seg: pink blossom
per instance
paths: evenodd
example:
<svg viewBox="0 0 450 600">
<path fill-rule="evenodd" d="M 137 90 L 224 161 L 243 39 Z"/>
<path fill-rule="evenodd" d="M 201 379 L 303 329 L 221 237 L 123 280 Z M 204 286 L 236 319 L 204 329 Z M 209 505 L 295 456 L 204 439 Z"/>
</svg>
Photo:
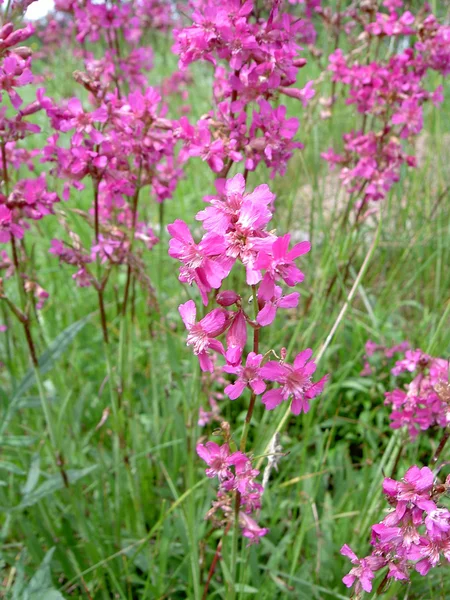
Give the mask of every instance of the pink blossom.
<svg viewBox="0 0 450 600">
<path fill-rule="evenodd" d="M 289 251 L 290 233 L 276 239 L 269 251 L 264 250 L 260 252 L 254 266 L 258 269 L 266 271 L 265 280 L 265 295 L 264 300 L 274 296 L 275 290 L 275 281 L 281 279 L 289 286 L 292 287 L 303 281 L 304 275 L 295 264 L 295 259 L 309 251 L 311 246 L 309 242 L 301 242 L 297 244 Z"/>
<path fill-rule="evenodd" d="M 294 415 L 309 411 L 309 401 L 321 393 L 325 384 L 327 377 L 324 377 L 316 383 L 311 382 L 311 377 L 316 370 L 316 366 L 314 362 L 308 362 L 312 355 L 312 349 L 307 349 L 297 355 L 292 365 L 270 361 L 262 367 L 260 373 L 263 378 L 279 383 L 281 387 L 268 391 L 263 395 L 262 400 L 268 410 L 272 410 L 282 402 L 287 400 L 292 396 L 292 401 L 291 410 Z"/>
<path fill-rule="evenodd" d="M 190 300 L 179 306 L 179 311 L 188 332 L 187 341 L 187 345 L 193 347 L 193 352 L 198 358 L 202 370 L 212 372 L 213 370 L 213 364 L 208 353 L 210 349 L 220 353 L 225 354 L 222 343 L 215 339 L 215 338 L 224 332 L 227 326 L 227 318 L 224 309 L 214 309 L 202 319 L 196 323 L 196 307 L 194 301 Z"/>
<path fill-rule="evenodd" d="M 244 536 L 250 540 L 248 546 L 259 542 L 259 539 L 264 536 L 270 531 L 266 528 L 260 528 L 256 521 L 245 513 L 241 512 L 239 514 L 239 522 L 242 528 L 242 532 Z"/>
<path fill-rule="evenodd" d="M 275 319 L 278 308 L 295 308 L 298 304 L 300 295 L 297 291 L 283 296 L 281 287 L 275 285 L 273 298 L 265 299 L 271 293 L 264 290 L 267 286 L 272 289 L 271 281 L 265 278 L 258 289 L 258 300 L 264 304 L 258 313 L 256 321 L 263 327 L 270 325 Z"/>
<path fill-rule="evenodd" d="M 209 467 L 206 471 L 206 475 L 211 478 L 218 476 L 220 482 L 232 477 L 229 460 L 230 456 L 230 451 L 228 443 L 220 446 L 214 442 L 207 442 L 206 445 L 201 444 L 197 444 L 196 449 L 198 455 L 206 462 Z"/>
<path fill-rule="evenodd" d="M 432 472 L 427 466 L 420 469 L 414 465 L 406 472 L 403 483 L 396 481 L 386 477 L 383 483 L 383 491 L 387 496 L 395 499 L 397 503 L 396 513 L 400 519 L 405 512 L 406 507 L 410 504 L 426 511 L 432 511 L 436 509 L 435 504 L 429 498 L 429 493 L 433 486 L 434 477 Z"/>
<path fill-rule="evenodd" d="M 168 230 L 172 237 L 169 244 L 169 256 L 179 259 L 182 264 L 180 268 L 180 281 L 191 284 L 195 282 L 200 289 L 204 305 L 208 303 L 207 293 L 212 289 L 216 289 L 220 287 L 224 278 L 228 275 L 229 270 L 224 266 L 223 255 L 226 249 L 226 243 L 224 237 L 211 232 L 204 236 L 199 244 L 196 244 L 185 222 L 177 219 L 174 223 L 168 226 Z"/>
<path fill-rule="evenodd" d="M 240 364 L 242 355 L 247 339 L 247 326 L 245 317 L 243 311 L 239 310 L 231 317 L 232 320 L 226 336 L 227 347 L 226 356 L 227 364 L 234 365 Z"/>
<path fill-rule="evenodd" d="M 197 213 L 196 219 L 202 221 L 205 229 L 222 235 L 232 228 L 237 227 L 241 230 L 257 229 L 267 224 L 272 215 L 268 207 L 273 201 L 275 197 L 266 184 L 259 185 L 252 193 L 245 194 L 245 181 L 242 174 L 238 174 L 226 181 L 224 190 L 223 198 L 211 198 L 209 207 Z"/>
<path fill-rule="evenodd" d="M 342 555 L 350 559 L 355 566 L 351 569 L 350 573 L 343 578 L 343 583 L 349 588 L 355 584 L 355 594 L 358 595 L 363 590 L 367 592 L 372 592 L 372 581 L 375 575 L 374 572 L 384 566 L 385 562 L 382 558 L 370 557 L 359 559 L 349 546 L 345 544 L 340 551 Z"/>
<path fill-rule="evenodd" d="M 246 387 L 250 387 L 253 392 L 258 395 L 264 392 L 266 388 L 266 384 L 262 381 L 260 363 L 261 365 L 262 355 L 251 352 L 247 355 L 245 366 L 239 365 L 238 366 L 226 365 L 223 368 L 224 371 L 238 376 L 236 382 L 227 386 L 224 391 L 232 401 L 240 396 Z"/>
</svg>

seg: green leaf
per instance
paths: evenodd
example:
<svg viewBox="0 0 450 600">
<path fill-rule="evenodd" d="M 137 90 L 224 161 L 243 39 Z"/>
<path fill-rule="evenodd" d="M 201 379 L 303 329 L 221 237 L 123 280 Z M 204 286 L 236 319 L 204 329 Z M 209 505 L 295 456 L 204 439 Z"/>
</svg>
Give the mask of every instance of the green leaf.
<svg viewBox="0 0 450 600">
<path fill-rule="evenodd" d="M 258 589 L 248 585 L 244 584 L 239 584 L 239 583 L 235 585 L 235 591 L 241 593 L 246 593 L 253 594 L 258 593 Z"/>
<path fill-rule="evenodd" d="M 25 496 L 23 498 L 20 504 L 13 508 L 12 510 L 19 510 L 27 507 L 32 506 L 41 500 L 55 493 L 64 487 L 64 482 L 60 473 L 58 473 L 53 475 L 33 491 Z M 74 483 L 94 471 L 97 467 L 97 465 L 93 465 L 83 469 L 66 471 L 68 478 L 70 484 Z"/>
<path fill-rule="evenodd" d="M 0 445 L 12 447 L 24 447 L 32 445 L 35 442 L 36 438 L 32 436 L 7 436 L 0 439 Z"/>
<path fill-rule="evenodd" d="M 16 576 L 14 581 L 14 585 L 12 589 L 12 600 L 23 600 L 24 596 L 25 586 L 25 556 L 26 552 L 22 552 L 16 568 Z"/>
<path fill-rule="evenodd" d="M 72 324 L 57 336 L 38 360 L 39 366 L 39 370 L 42 375 L 50 371 L 54 364 L 64 353 L 76 336 L 83 328 L 90 318 L 90 314 L 82 319 Z M 35 381 L 35 374 L 33 369 L 29 369 L 12 398 L 7 409 L 0 428 L 0 444 L 4 444 L 4 433 L 12 418 L 14 413 L 19 407 L 23 395 L 31 388 Z"/>
<path fill-rule="evenodd" d="M 21 475 L 25 475 L 25 471 L 20 468 L 16 465 L 15 464 L 8 461 L 0 461 L 0 470 L 4 470 L 14 474 Z"/>
<path fill-rule="evenodd" d="M 22 494 L 25 496 L 30 494 L 35 487 L 39 479 L 40 473 L 40 454 L 34 454 L 32 458 L 30 467 L 26 482 L 22 489 Z"/>
<path fill-rule="evenodd" d="M 33 576 L 24 592 L 23 600 L 64 600 L 64 598 L 60 592 L 54 588 L 52 581 L 50 565 L 56 547 L 52 547 L 47 553 L 37 571 Z"/>
</svg>

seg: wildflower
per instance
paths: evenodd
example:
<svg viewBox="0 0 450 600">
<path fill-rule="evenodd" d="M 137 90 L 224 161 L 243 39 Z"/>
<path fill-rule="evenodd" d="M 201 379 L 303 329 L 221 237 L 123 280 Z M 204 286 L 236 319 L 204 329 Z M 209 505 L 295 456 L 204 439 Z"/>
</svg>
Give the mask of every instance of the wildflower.
<svg viewBox="0 0 450 600">
<path fill-rule="evenodd" d="M 254 352 L 250 352 L 247 356 L 245 366 L 239 365 L 238 366 L 226 365 L 222 368 L 225 372 L 237 375 L 238 377 L 235 383 L 228 385 L 224 391 L 232 401 L 241 396 L 246 387 L 250 387 L 253 392 L 258 395 L 264 392 L 266 385 L 261 377 L 261 370 L 260 366 L 263 356 Z"/>
<path fill-rule="evenodd" d="M 316 366 L 314 362 L 308 362 L 312 355 L 312 349 L 307 349 L 297 355 L 292 365 L 270 361 L 263 366 L 261 370 L 261 376 L 265 379 L 279 383 L 281 387 L 266 392 L 262 397 L 262 402 L 268 410 L 272 410 L 282 402 L 287 400 L 292 397 L 292 401 L 291 410 L 294 415 L 309 411 L 309 401 L 321 393 L 325 384 L 327 377 L 324 377 L 316 383 L 311 382 L 311 377 L 316 370 Z"/>
<path fill-rule="evenodd" d="M 198 322 L 195 321 L 196 317 L 196 309 L 195 304 L 191 299 L 187 302 L 179 306 L 179 311 L 188 332 L 187 340 L 187 344 L 193 347 L 194 354 L 198 356 L 200 366 L 203 371 L 213 372 L 213 364 L 207 352 L 211 349 L 222 354 L 225 353 L 222 343 L 215 339 L 219 335 L 225 331 L 227 324 L 226 312 L 222 309 L 215 309 Z"/>
<path fill-rule="evenodd" d="M 283 280 L 288 286 L 292 287 L 303 281 L 304 275 L 295 264 L 294 260 L 305 253 L 309 252 L 311 246 L 309 242 L 301 242 L 297 244 L 289 251 L 290 233 L 276 239 L 269 251 L 262 250 L 259 254 L 254 266 L 255 269 L 266 270 L 263 285 L 265 286 L 264 299 L 269 299 L 274 296 L 275 290 L 275 281 L 279 279 Z"/>
<path fill-rule="evenodd" d="M 263 306 L 259 312 L 256 320 L 262 327 L 270 325 L 275 319 L 278 308 L 295 308 L 298 304 L 300 295 L 297 291 L 283 296 L 281 287 L 275 285 L 274 294 L 271 298 L 267 298 L 272 288 L 271 281 L 267 279 L 265 279 L 260 286 L 258 292 L 258 301 L 263 302 Z M 269 292 L 264 288 L 269 287 Z"/>
</svg>

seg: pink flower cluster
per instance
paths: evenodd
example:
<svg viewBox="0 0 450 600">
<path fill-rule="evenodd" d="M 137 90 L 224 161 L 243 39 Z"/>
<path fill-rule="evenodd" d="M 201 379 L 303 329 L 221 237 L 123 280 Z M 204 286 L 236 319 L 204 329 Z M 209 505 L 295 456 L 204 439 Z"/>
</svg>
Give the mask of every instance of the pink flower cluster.
<svg viewBox="0 0 450 600">
<path fill-rule="evenodd" d="M 213 372 L 211 352 L 217 353 L 226 359 L 224 371 L 237 376 L 236 382 L 225 388 L 225 393 L 232 399 L 238 398 L 247 386 L 257 395 L 263 394 L 262 401 L 269 410 L 292 398 L 292 413 L 297 414 L 309 411 L 309 401 L 323 390 L 325 378 L 313 385 L 311 378 L 315 370 L 315 362 L 308 362 L 312 354 L 309 349 L 299 354 L 292 365 L 286 363 L 283 356 L 279 361 L 269 361 L 257 352 L 249 352 L 244 365 L 242 359 L 247 341 L 247 328 L 254 330 L 272 324 L 278 308 L 292 308 L 298 305 L 299 294 L 295 292 L 285 295 L 278 283 L 293 287 L 303 281 L 304 275 L 295 263 L 296 259 L 309 251 L 309 242 L 300 242 L 290 249 L 290 234 L 278 237 L 266 228 L 273 214 L 270 207 L 275 198 L 266 184 L 260 185 L 252 193 L 245 193 L 245 179 L 239 174 L 220 184 L 221 194 L 209 200 L 209 206 L 196 215 L 206 230 L 200 242 L 196 243 L 186 223 L 179 220 L 168 226 L 171 237 L 168 254 L 181 262 L 179 280 L 184 283 L 195 284 L 199 289 L 204 305 L 208 305 L 210 292 L 220 288 L 237 261 L 245 267 L 247 284 L 253 287 L 254 299 L 257 303 L 256 319 L 252 319 L 244 309 L 242 296 L 231 290 L 221 291 L 214 296 L 218 306 L 201 319 L 197 320 L 195 303 L 191 300 L 178 307 L 188 332 L 187 343 L 198 357 L 201 369 Z M 279 387 L 266 391 L 266 381 L 278 383 Z M 226 341 L 226 349 L 218 338 L 223 335 Z M 235 310 L 226 310 L 233 306 Z"/>
<path fill-rule="evenodd" d="M 350 54 L 346 57 L 341 49 L 337 49 L 329 56 L 329 66 L 334 84 L 340 83 L 348 90 L 346 103 L 356 106 L 358 112 L 363 115 L 361 128 L 344 135 L 344 154 L 337 154 L 331 149 L 321 155 L 332 165 L 341 167 L 340 177 L 348 192 L 354 194 L 364 202 L 382 200 L 399 178 L 402 165 L 416 167 L 415 157 L 405 152 L 403 140 L 411 142 L 423 129 L 423 104 L 429 101 L 436 105 L 442 103 L 442 85 L 433 91 L 426 90 L 426 77 L 430 69 L 446 73 L 450 58 L 448 26 L 439 26 L 433 14 L 426 17 L 414 16 L 408 11 L 400 15 L 395 9 L 402 7 L 402 2 L 389 2 L 384 3 L 390 13 L 377 12 L 374 16 L 375 20 L 365 25 L 365 31 L 369 38 L 408 36 L 415 35 L 420 39 L 412 46 L 383 60 L 378 59 L 366 64 L 354 60 Z M 370 118 L 372 131 L 365 131 Z"/>
<path fill-rule="evenodd" d="M 134 239 L 151 249 L 158 240 L 150 226 L 139 218 L 138 199 L 145 193 L 160 203 L 171 197 L 181 172 L 175 166 L 175 144 L 172 122 L 165 118 L 165 108 L 157 91 L 148 86 L 144 91 L 137 90 L 119 99 L 114 93 L 104 93 L 103 88 L 95 86 L 95 80 L 82 80 L 92 93 L 91 97 L 95 109 L 91 111 L 85 110 L 77 98 L 70 99 L 65 107 L 60 107 L 46 98 L 43 105 L 56 130 L 71 134 L 69 147 L 58 133 L 53 134 L 44 150 L 45 161 L 53 164 L 51 172 L 64 181 L 64 198 L 69 198 L 70 186 L 78 190 L 85 188 L 84 179 L 91 179 L 94 190 L 93 205 L 90 216 L 95 220 L 96 236 L 91 251 L 94 255 L 100 251 L 103 263 L 105 258 L 116 265 L 125 262 Z M 118 250 L 113 253 L 110 248 Z"/>
<path fill-rule="evenodd" d="M 21 29 L 15 29 L 13 23 L 10 22 L 3 25 L 0 31 L 0 100 L 2 102 L 3 92 L 7 93 L 12 104 L 15 109 L 19 109 L 23 102 L 16 88 L 22 87 L 33 82 L 33 76 L 30 68 L 31 64 L 31 51 L 27 46 L 17 46 L 29 38 L 34 34 L 34 29 L 30 24 Z"/>
<path fill-rule="evenodd" d="M 438 505 L 439 498 L 450 489 L 450 476 L 443 485 L 435 483 L 433 473 L 428 467 L 411 466 L 401 481 L 385 478 L 383 484 L 383 491 L 389 504 L 393 509 L 382 521 L 372 527 L 371 545 L 373 549 L 370 555 L 360 560 L 348 545 L 341 547 L 341 554 L 349 558 L 354 566 L 342 580 L 347 587 L 355 586 L 355 599 L 361 598 L 363 592 L 371 592 L 374 578 L 377 571 L 387 567 L 387 579 L 402 581 L 409 581 L 412 569 L 424 576 L 444 559 L 450 562 L 450 511 Z"/>
<path fill-rule="evenodd" d="M 197 444 L 197 454 L 207 463 L 206 475 L 211 478 L 218 477 L 219 483 L 217 498 L 207 516 L 217 521 L 219 512 L 222 514 L 222 523 L 231 523 L 234 517 L 235 506 L 234 502 L 235 494 L 238 494 L 239 502 L 239 524 L 242 530 L 242 535 L 249 539 L 249 545 L 258 543 L 261 537 L 268 533 L 268 529 L 259 527 L 256 521 L 250 515 L 261 508 L 261 496 L 264 488 L 255 479 L 259 475 L 259 471 L 253 468 L 251 460 L 245 453 L 238 451 L 231 453 L 229 444 L 225 443 L 220 446 L 212 441 L 205 444 Z"/>
<path fill-rule="evenodd" d="M 425 431 L 433 427 L 445 428 L 450 422 L 450 397 L 446 391 L 449 381 L 449 361 L 442 358 L 431 357 L 419 349 L 411 350 L 408 341 L 389 347 L 377 344 L 369 340 L 366 344 L 365 364 L 361 376 L 367 376 L 374 375 L 376 371 L 387 368 L 386 361 L 376 367 L 368 361 L 375 356 L 381 356 L 389 360 L 393 358 L 396 353 L 402 356 L 391 369 L 391 374 L 397 377 L 407 373 L 409 380 L 402 387 L 386 392 L 384 404 L 392 408 L 390 415 L 391 428 L 396 429 L 405 428 L 412 439 L 416 438 L 421 431 Z"/>
<path fill-rule="evenodd" d="M 34 171 L 33 159 L 40 151 L 36 149 L 30 150 L 19 147 L 18 142 L 40 131 L 40 127 L 27 121 L 27 117 L 32 116 L 41 109 L 39 99 L 24 106 L 17 89 L 34 82 L 31 70 L 31 49 L 25 46 L 17 46 L 33 36 L 34 28 L 30 25 L 18 30 L 12 23 L 6 23 L 0 30 L 0 101 L 4 91 L 8 94 L 12 107 L 8 110 L 5 102 L 0 111 L 0 170 L 2 182 L 2 189 L 0 195 L 0 244 L 10 244 L 11 256 L 3 249 L 0 267 L 6 280 L 16 271 L 24 291 L 36 300 L 36 309 L 41 309 L 49 295 L 36 280 L 34 274 L 23 273 L 22 262 L 28 260 L 23 242 L 24 232 L 30 228 L 30 222 L 39 221 L 46 216 L 54 214 L 54 205 L 60 201 L 57 193 L 48 189 L 45 173 L 32 179 L 23 177 L 23 167 Z M 2 298 L 6 296 L 2 288 Z"/>
<path fill-rule="evenodd" d="M 226 175 L 233 163 L 243 161 L 247 170 L 252 171 L 263 161 L 271 171 L 271 176 L 285 172 L 287 161 L 301 144 L 293 141 L 299 125 L 297 118 L 287 118 L 285 106 L 272 107 L 269 101 L 282 94 L 298 98 L 305 106 L 314 95 L 311 81 L 304 89 L 294 89 L 298 70 L 306 64 L 306 60 L 298 56 L 301 48 L 296 41 L 301 35 L 305 21 L 280 10 L 280 2 L 274 2 L 266 19 L 257 17 L 257 8 L 252 0 L 241 3 L 231 0 L 203 0 L 196 3 L 191 26 L 176 30 L 174 51 L 180 56 L 179 66 L 182 70 L 194 61 L 207 60 L 214 66 L 214 100 L 218 108 L 203 116 L 194 127 L 184 117 L 180 121 L 178 134 L 184 144 L 180 157 L 185 160 L 190 157 L 200 156 L 214 172 Z M 248 119 L 247 109 L 252 102 L 258 107 Z M 226 68 L 219 62 L 225 60 Z"/>
<path fill-rule="evenodd" d="M 162 0 L 135 0 L 119 3 L 100 3 L 89 0 L 56 0 L 55 5 L 57 12 L 50 22 L 44 24 L 39 33 L 44 42 L 50 41 L 50 47 L 55 30 L 66 37 L 74 36 L 78 45 L 75 49 L 75 54 L 84 58 L 86 70 L 90 73 L 96 72 L 103 85 L 109 86 L 113 84 L 120 89 L 147 86 L 147 73 L 151 70 L 153 54 L 151 46 L 146 45 L 146 31 L 151 30 L 167 31 L 173 25 L 175 12 L 167 9 L 167 4 Z M 95 57 L 95 51 L 101 49 L 101 56 Z"/>
<path fill-rule="evenodd" d="M 407 350 L 402 360 L 396 362 L 391 374 L 397 376 L 405 372 L 416 374 L 409 383 L 405 384 L 402 390 L 398 388 L 385 394 L 385 405 L 393 407 L 390 416 L 392 429 L 406 428 L 410 436 L 414 438 L 422 431 L 428 430 L 433 425 L 444 429 L 450 422 L 450 400 L 444 392 L 444 386 L 448 385 L 449 379 L 449 361 L 441 358 L 435 358 L 428 355 L 419 350 Z"/>
</svg>

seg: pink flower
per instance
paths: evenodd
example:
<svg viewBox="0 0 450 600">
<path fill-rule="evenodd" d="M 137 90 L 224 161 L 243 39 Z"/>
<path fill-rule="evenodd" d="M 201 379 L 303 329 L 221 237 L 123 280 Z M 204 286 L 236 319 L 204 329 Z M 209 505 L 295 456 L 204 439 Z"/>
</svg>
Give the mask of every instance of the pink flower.
<svg viewBox="0 0 450 600">
<path fill-rule="evenodd" d="M 402 518 L 409 503 L 423 510 L 430 511 L 436 510 L 436 506 L 434 502 L 430 500 L 429 493 L 433 486 L 434 478 L 432 471 L 427 466 L 420 469 L 416 466 L 412 466 L 406 473 L 403 482 L 399 482 L 389 478 L 385 478 L 383 482 L 383 492 L 388 496 L 396 500 L 396 511 L 398 518 Z"/>
<path fill-rule="evenodd" d="M 247 339 L 247 329 L 246 320 L 242 310 L 236 312 L 232 318 L 232 322 L 227 332 L 226 340 L 227 344 L 226 359 L 228 364 L 235 365 L 241 362 L 242 355 Z"/>
<path fill-rule="evenodd" d="M 371 592 L 372 588 L 372 581 L 375 575 L 374 573 L 385 565 L 387 562 L 380 557 L 369 556 L 360 560 L 347 544 L 341 547 L 340 553 L 350 559 L 355 566 L 351 569 L 350 573 L 343 578 L 343 583 L 349 588 L 353 586 L 356 581 L 355 592 L 356 595 L 360 594 L 362 589 L 367 592 Z"/>
<path fill-rule="evenodd" d="M 85 132 L 89 134 L 93 131 L 95 122 L 106 123 L 108 115 L 105 107 L 100 108 L 90 113 L 84 112 L 81 102 L 78 98 L 71 98 L 67 104 L 67 108 L 69 115 L 68 119 L 61 122 L 61 131 L 65 132 L 75 128 L 77 132 Z"/>
<path fill-rule="evenodd" d="M 261 377 L 270 381 L 274 381 L 279 383 L 282 387 L 276 389 L 270 390 L 263 395 L 262 400 L 268 410 L 272 410 L 282 402 L 288 400 L 291 396 L 293 397 L 291 409 L 294 415 L 309 411 L 309 400 L 315 397 L 321 393 L 326 382 L 327 376 L 315 383 L 311 382 L 311 377 L 316 370 L 316 366 L 314 362 L 308 362 L 312 355 L 312 349 L 307 349 L 297 355 L 292 365 L 270 361 L 263 366 L 260 371 Z"/>
<path fill-rule="evenodd" d="M 422 351 L 418 349 L 416 350 L 410 350 L 406 351 L 404 360 L 397 361 L 394 367 L 391 371 L 393 375 L 397 376 L 403 372 L 406 371 L 412 372 L 416 370 L 420 364 L 427 365 L 430 357 L 422 352 Z"/>
<path fill-rule="evenodd" d="M 393 114 L 391 123 L 403 125 L 400 133 L 400 137 L 407 138 L 412 135 L 417 135 L 423 129 L 423 110 L 416 98 L 406 99 L 402 104 L 399 111 Z"/>
<path fill-rule="evenodd" d="M 253 192 L 245 194 L 245 180 L 240 173 L 226 181 L 222 198 L 211 198 L 209 207 L 196 214 L 196 219 L 202 221 L 204 228 L 217 234 L 224 234 L 231 228 L 237 227 L 245 231 L 257 229 L 267 224 L 272 215 L 268 207 L 274 202 L 275 196 L 266 184 L 258 185 Z"/>
<path fill-rule="evenodd" d="M 407 472 L 402 482 L 386 478 L 383 483 L 383 489 L 388 498 L 389 504 L 395 508 L 386 515 L 382 522 L 372 526 L 371 543 L 373 547 L 372 554 L 364 559 L 359 560 L 347 546 L 341 552 L 350 558 L 356 566 L 343 580 L 349 587 L 356 581 L 355 592 L 357 596 L 361 590 L 370 591 L 373 572 L 387 565 L 389 570 L 387 577 L 402 581 L 409 581 L 411 566 L 423 576 L 439 564 L 441 552 L 449 560 L 450 511 L 444 508 L 438 508 L 430 498 L 437 499 L 445 493 L 446 486 L 433 486 L 433 474 L 429 468 L 413 466 Z"/>
<path fill-rule="evenodd" d="M 260 538 L 266 535 L 269 531 L 269 529 L 259 527 L 256 521 L 247 514 L 243 512 L 239 512 L 239 523 L 242 528 L 242 532 L 243 536 L 249 539 L 249 545 L 259 543 Z"/>
<path fill-rule="evenodd" d="M 258 293 L 258 300 L 264 302 L 264 305 L 258 313 L 256 321 L 262 326 L 268 326 L 274 321 L 278 308 L 295 308 L 298 304 L 300 295 L 297 291 L 283 297 L 281 287 L 275 285 L 274 294 L 269 300 L 267 297 L 273 287 L 269 279 L 264 279 L 259 288 Z M 265 288 L 269 286 L 269 290 L 266 294 Z"/>
<path fill-rule="evenodd" d="M 216 302 L 224 307 L 228 307 L 241 301 L 241 297 L 237 293 L 231 290 L 222 290 L 216 297 Z"/>
<path fill-rule="evenodd" d="M 13 221 L 13 212 L 7 207 L 3 204 L 0 204 L 0 243 L 6 243 L 10 241 L 11 237 L 15 237 L 22 240 L 23 234 L 23 229 Z"/>
<path fill-rule="evenodd" d="M 225 372 L 237 375 L 238 377 L 235 383 L 228 385 L 224 390 L 231 400 L 238 399 L 246 387 L 250 387 L 253 392 L 258 395 L 264 392 L 266 385 L 263 381 L 260 374 L 260 366 L 263 356 L 250 351 L 247 357 L 245 367 L 241 365 L 237 366 L 226 365 L 222 368 Z"/>
<path fill-rule="evenodd" d="M 232 473 L 230 469 L 230 461 L 229 463 L 230 452 L 229 445 L 225 443 L 221 446 L 213 442 L 207 442 L 206 445 L 201 444 L 197 444 L 196 449 L 198 455 L 206 462 L 209 467 L 206 471 L 206 475 L 211 478 L 217 476 L 220 482 L 232 477 Z"/>
<path fill-rule="evenodd" d="M 195 321 L 196 317 L 196 307 L 194 301 L 191 300 L 179 306 L 179 311 L 188 332 L 187 340 L 187 344 L 193 347 L 194 354 L 198 356 L 200 366 L 203 371 L 213 372 L 214 366 L 208 352 L 211 349 L 224 355 L 223 344 L 214 338 L 223 333 L 227 326 L 227 321 L 226 312 L 222 309 L 214 309 L 202 319 L 198 322 Z"/>
<path fill-rule="evenodd" d="M 300 89 L 296 88 L 288 88 L 280 87 L 279 91 L 287 96 L 295 98 L 301 101 L 304 107 L 306 107 L 311 99 L 315 96 L 315 91 L 313 87 L 314 83 L 313 81 L 309 81 L 304 88 Z"/>
<path fill-rule="evenodd" d="M 430 537 L 435 540 L 439 540 L 448 537 L 448 533 L 450 532 L 450 511 L 443 508 L 438 508 L 435 510 L 431 510 L 427 515 L 425 519 L 425 526 Z"/>
<path fill-rule="evenodd" d="M 289 251 L 290 233 L 278 238 L 273 244 L 270 251 L 262 250 L 259 254 L 254 266 L 255 269 L 266 270 L 263 283 L 265 286 L 265 299 L 273 297 L 275 293 L 275 280 L 282 279 L 288 286 L 292 287 L 303 281 L 304 275 L 295 264 L 295 259 L 309 251 L 311 246 L 307 241 L 298 243 Z"/>
<path fill-rule="evenodd" d="M 213 233 L 206 234 L 199 244 L 195 243 L 188 227 L 184 221 L 177 220 L 172 224 L 168 226 L 169 233 L 173 236 L 169 244 L 169 256 L 179 259 L 182 264 L 180 268 L 180 281 L 191 284 L 195 282 L 199 288 L 205 307 L 208 303 L 207 293 L 212 290 L 220 287 L 224 278 L 228 275 L 229 269 L 224 266 L 223 256 L 226 249 L 226 243 L 224 237 Z"/>
</svg>

